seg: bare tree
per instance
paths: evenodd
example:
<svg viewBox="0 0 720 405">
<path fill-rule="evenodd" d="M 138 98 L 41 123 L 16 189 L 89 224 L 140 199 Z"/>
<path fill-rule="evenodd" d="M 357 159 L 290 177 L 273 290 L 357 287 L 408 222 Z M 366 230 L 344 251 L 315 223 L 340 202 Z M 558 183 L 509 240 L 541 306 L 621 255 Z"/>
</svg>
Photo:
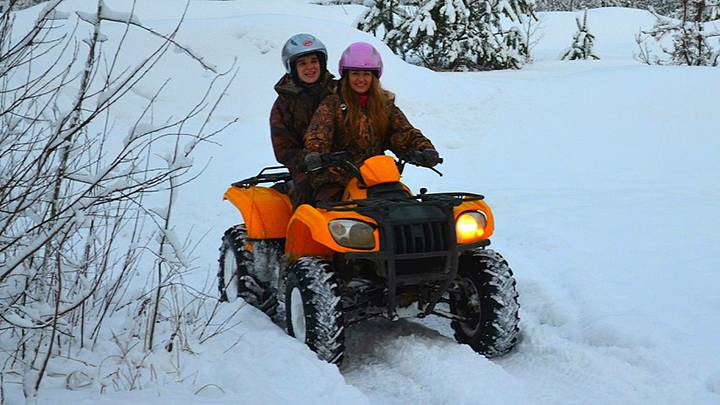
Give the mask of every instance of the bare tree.
<svg viewBox="0 0 720 405">
<path fill-rule="evenodd" d="M 172 207 L 176 191 L 195 176 L 191 156 L 197 145 L 208 140 L 225 127 L 210 129 L 209 121 L 224 92 L 220 83 L 228 85 L 234 77 L 229 71 L 218 74 L 194 107 L 180 118 L 157 118 L 151 112 L 163 85 L 148 101 L 120 143 L 114 126 L 112 110 L 160 61 L 169 48 L 181 49 L 207 71 L 215 72 L 216 68 L 175 40 L 182 18 L 171 33 L 162 34 L 143 25 L 133 12 L 122 13 L 111 10 L 100 0 L 93 13 L 77 13 L 77 18 L 57 10 L 61 0 L 48 1 L 31 28 L 15 25 L 16 0 L 4 1 L 0 18 L 0 285 L 0 392 L 11 377 L 20 379 L 27 402 L 34 402 L 51 358 L 70 355 L 78 348 L 92 348 L 101 336 L 112 336 L 121 358 L 134 347 L 132 342 L 146 324 L 145 349 L 148 353 L 155 349 L 154 332 L 161 319 L 172 320 L 170 329 L 181 331 L 179 315 L 159 317 L 165 287 L 171 290 L 172 313 L 187 313 L 187 296 L 195 306 L 208 296 L 183 284 L 179 273 L 190 266 L 177 235 L 172 234 Z M 160 39 L 160 43 L 132 68 L 119 67 L 129 31 L 134 29 Z M 155 258 L 159 277 L 144 292 L 128 294 L 131 277 L 138 272 L 148 253 Z M 138 368 L 127 363 L 108 375 L 128 389 L 138 388 Z M 105 320 L 124 310 L 134 326 L 124 338 L 103 327 Z M 165 212 L 146 210 L 144 199 L 167 192 L 168 198 Z M 123 24 L 125 32 L 112 47 L 102 29 L 106 24 Z M 83 385 L 89 377 L 78 372 L 68 376 L 68 386 Z M 79 41 L 77 33 L 91 24 L 91 37 Z M 178 290 L 190 290 L 190 295 L 178 297 Z"/>
<path fill-rule="evenodd" d="M 536 2 L 538 11 L 572 11 L 581 10 L 589 8 L 610 7 L 623 7 L 641 9 L 647 9 L 652 8 L 664 15 L 671 15 L 678 6 L 677 0 L 537 0 Z"/>
<path fill-rule="evenodd" d="M 638 59 L 647 64 L 670 65 L 708 66 L 718 66 L 720 59 L 720 47 L 715 48 L 712 43 L 716 38 L 720 38 L 720 30 L 716 29 L 708 30 L 706 26 L 708 22 L 720 18 L 720 2 L 716 0 L 681 0 L 679 20 L 661 15 L 651 10 L 657 19 L 653 29 L 646 31 L 642 31 L 635 37 L 640 49 Z"/>
<path fill-rule="evenodd" d="M 12 7 L 15 9 L 22 9 L 26 8 L 43 3 L 49 0 L 16 0 L 12 1 L 8 0 L 4 0 L 0 2 L 0 12 L 4 11 L 7 7 L 6 4 L 12 3 Z"/>
</svg>

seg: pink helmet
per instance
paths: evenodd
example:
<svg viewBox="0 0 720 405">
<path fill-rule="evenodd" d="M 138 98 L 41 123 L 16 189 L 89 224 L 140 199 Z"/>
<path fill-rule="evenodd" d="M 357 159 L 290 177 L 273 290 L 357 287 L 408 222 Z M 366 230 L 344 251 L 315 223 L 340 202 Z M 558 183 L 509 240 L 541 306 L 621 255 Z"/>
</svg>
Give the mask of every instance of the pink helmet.
<svg viewBox="0 0 720 405">
<path fill-rule="evenodd" d="M 356 42 L 347 47 L 342 54 L 339 63 L 339 71 L 341 76 L 345 76 L 346 70 L 366 70 L 376 72 L 377 79 L 381 77 L 383 69 L 383 64 L 380 53 L 370 44 L 363 42 Z"/>
</svg>

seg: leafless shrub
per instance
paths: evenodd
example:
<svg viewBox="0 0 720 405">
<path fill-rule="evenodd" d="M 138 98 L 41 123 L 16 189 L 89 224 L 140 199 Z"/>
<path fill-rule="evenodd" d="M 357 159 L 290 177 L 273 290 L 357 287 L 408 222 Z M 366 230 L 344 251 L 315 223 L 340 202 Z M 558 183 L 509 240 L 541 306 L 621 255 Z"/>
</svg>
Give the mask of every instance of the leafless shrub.
<svg viewBox="0 0 720 405">
<path fill-rule="evenodd" d="M 710 66 L 717 66 L 720 62 L 720 35 L 720 27 L 708 28 L 714 26 L 709 22 L 720 17 L 720 2 L 716 0 L 680 0 L 679 19 L 663 16 L 651 9 L 657 21 L 651 30 L 642 31 L 635 37 L 640 50 L 637 58 L 645 64 L 667 65 Z M 718 47 L 713 47 L 713 42 L 717 43 Z"/>
<path fill-rule="evenodd" d="M 70 359 L 79 348 L 94 349 L 113 341 L 115 353 L 99 364 L 83 363 L 83 369 L 65 374 L 67 388 L 78 389 L 92 385 L 105 389 L 136 389 L 156 377 L 150 353 L 160 346 L 169 351 L 190 350 L 188 338 L 206 323 L 199 314 L 209 305 L 208 296 L 185 285 L 182 276 L 193 267 L 185 253 L 187 246 L 173 231 L 173 204 L 178 188 L 195 177 L 191 156 L 195 148 L 225 127 L 210 129 L 210 119 L 224 93 L 220 83 L 229 84 L 235 76 L 229 71 L 218 74 L 195 106 L 181 118 L 156 118 L 151 112 L 163 86 L 150 98 L 128 132 L 119 138 L 113 127 L 112 110 L 159 62 L 169 48 L 181 49 L 208 72 L 216 68 L 175 40 L 182 18 L 172 32 L 163 35 L 142 24 L 133 13 L 115 13 L 99 0 L 94 13 L 77 13 L 77 17 L 58 11 L 61 0 L 48 1 L 33 26 L 23 30 L 15 23 L 14 0 L 10 0 L 0 11 L 0 207 L 0 396 L 9 380 L 21 382 L 26 399 L 32 404 L 52 358 Z M 119 68 L 129 30 L 140 30 L 162 41 L 132 68 Z M 154 261 L 157 276 L 152 284 L 137 290 L 131 280 L 148 261 Z M 126 31 L 112 47 L 102 29 L 109 24 L 122 24 Z M 148 196 L 167 194 L 166 207 L 160 212 L 144 208 Z M 126 322 L 121 331 L 115 331 L 106 322 L 119 315 Z M 90 23 L 91 36 L 81 41 L 77 36 Z M 168 337 L 162 344 L 157 336 Z M 185 319 L 194 312 L 196 319 Z"/>
</svg>

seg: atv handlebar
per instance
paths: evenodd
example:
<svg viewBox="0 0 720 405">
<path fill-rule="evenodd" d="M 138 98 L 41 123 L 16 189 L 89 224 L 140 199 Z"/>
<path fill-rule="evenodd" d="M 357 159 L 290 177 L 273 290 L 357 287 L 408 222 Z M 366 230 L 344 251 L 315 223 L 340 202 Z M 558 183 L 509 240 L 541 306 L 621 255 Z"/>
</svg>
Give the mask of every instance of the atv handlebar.
<svg viewBox="0 0 720 405">
<path fill-rule="evenodd" d="M 350 153 L 345 151 L 321 154 L 316 152 L 309 153 L 305 156 L 303 172 L 310 174 L 315 173 L 323 169 L 337 167 L 341 167 L 347 170 L 362 183 L 364 183 L 359 169 L 352 161 Z"/>
<path fill-rule="evenodd" d="M 439 157 L 439 155 L 437 151 L 433 149 L 424 149 L 422 150 L 415 150 L 405 154 L 404 159 L 409 163 L 417 166 L 431 168 L 443 162 L 443 159 Z"/>
<path fill-rule="evenodd" d="M 352 164 L 350 152 L 342 151 L 340 152 L 334 152 L 322 154 L 315 152 L 308 153 L 304 159 L 304 171 L 307 173 L 312 173 L 327 168 L 340 166 L 346 163 Z"/>
<path fill-rule="evenodd" d="M 352 161 L 350 153 L 345 151 L 322 154 L 315 152 L 308 153 L 304 160 L 304 166 L 303 171 L 308 174 L 317 172 L 323 169 L 335 167 L 343 167 L 351 172 L 356 177 L 362 181 L 362 177 L 358 168 Z M 414 151 L 398 158 L 396 162 L 399 171 L 402 173 L 404 166 L 408 163 L 415 166 L 427 168 L 442 176 L 441 172 L 434 168 L 435 165 L 443 163 L 443 159 L 439 157 L 435 150 L 430 150 L 433 154 L 428 157 L 427 150 L 421 151 Z"/>
<path fill-rule="evenodd" d="M 438 170 L 433 167 L 443 163 L 443 159 L 439 157 L 438 153 L 435 150 L 427 149 L 420 151 L 414 151 L 409 153 L 402 157 L 401 156 L 397 162 L 398 168 L 402 174 L 405 164 L 410 164 L 415 166 L 427 168 L 435 172 L 440 176 L 444 175 Z"/>
<path fill-rule="evenodd" d="M 323 169 L 335 167 L 342 167 L 351 172 L 353 176 L 363 183 L 365 183 L 358 168 L 352 161 L 350 153 L 345 151 L 322 154 L 315 153 L 311 159 L 306 156 L 302 170 L 306 173 L 314 173 Z M 264 168 L 255 176 L 232 183 L 234 187 L 246 188 L 263 183 L 276 183 L 290 181 L 292 178 L 286 166 L 273 166 Z M 417 151 L 398 158 L 396 162 L 399 170 L 402 174 L 405 164 L 409 163 L 416 166 L 429 168 L 442 177 L 441 172 L 416 158 L 421 151 Z M 443 162 L 442 158 L 436 157 L 435 160 L 438 165 Z"/>
</svg>

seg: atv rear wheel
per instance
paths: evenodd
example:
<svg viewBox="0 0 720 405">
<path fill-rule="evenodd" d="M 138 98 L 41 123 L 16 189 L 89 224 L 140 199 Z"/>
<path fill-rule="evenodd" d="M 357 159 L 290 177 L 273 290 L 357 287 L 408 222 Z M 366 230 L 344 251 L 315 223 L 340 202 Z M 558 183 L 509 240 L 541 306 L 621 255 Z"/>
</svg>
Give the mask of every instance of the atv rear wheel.
<svg viewBox="0 0 720 405">
<path fill-rule="evenodd" d="M 288 268 L 287 275 L 285 302 L 285 314 L 288 334 L 304 343 L 317 354 L 319 358 L 333 364 L 340 364 L 343 358 L 344 350 L 344 321 L 339 288 L 336 277 L 329 262 L 320 258 L 312 257 L 303 257 Z"/>
<path fill-rule="evenodd" d="M 267 281 L 263 282 L 256 273 L 255 252 L 250 247 L 263 241 L 253 243 L 248 240 L 245 225 L 234 225 L 226 231 L 222 239 L 222 244 L 220 250 L 218 280 L 218 286 L 220 294 L 220 301 L 229 302 L 235 301 L 237 297 L 241 297 L 249 304 L 259 309 L 272 317 L 276 313 L 277 301 L 271 287 Z"/>
<path fill-rule="evenodd" d="M 519 339 L 518 295 L 512 271 L 503 257 L 498 253 L 489 249 L 478 249 L 460 256 L 458 277 L 450 293 L 450 309 L 453 314 L 465 320 L 454 320 L 451 324 L 458 342 L 468 344 L 477 352 L 489 357 L 501 356 L 511 351 Z"/>
</svg>

